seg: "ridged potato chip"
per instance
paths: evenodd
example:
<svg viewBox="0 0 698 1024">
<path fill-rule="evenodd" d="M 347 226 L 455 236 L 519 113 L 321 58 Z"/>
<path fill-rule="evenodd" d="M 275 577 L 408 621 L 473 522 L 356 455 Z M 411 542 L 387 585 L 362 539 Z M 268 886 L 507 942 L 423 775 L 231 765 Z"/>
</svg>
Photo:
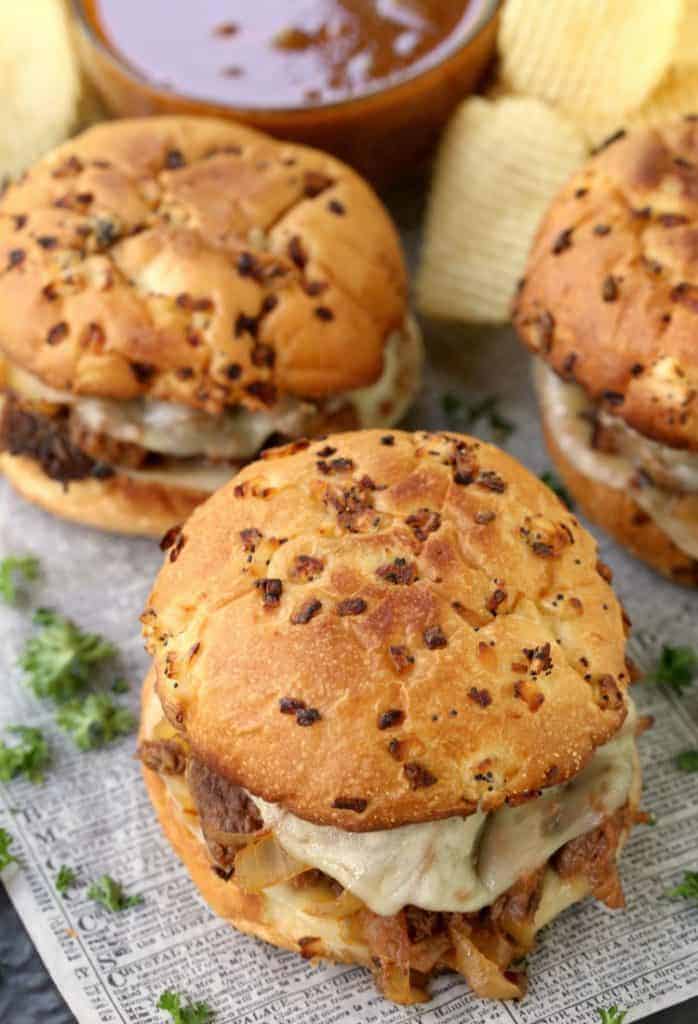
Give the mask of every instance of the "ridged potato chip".
<svg viewBox="0 0 698 1024">
<path fill-rule="evenodd" d="M 597 146 L 621 127 L 627 129 L 654 127 L 681 115 L 698 114 L 698 65 L 694 68 L 680 67 L 672 68 L 642 108 L 620 122 L 609 119 L 602 120 L 594 119 L 583 126 L 586 134 L 592 146 Z"/>
<path fill-rule="evenodd" d="M 492 323 L 507 321 L 510 300 L 523 269 L 538 222 L 554 194 L 587 155 L 586 142 L 577 128 L 542 102 L 532 98 L 504 97 L 493 102 L 476 96 L 462 103 L 448 126 L 438 154 L 426 220 L 425 237 L 417 282 L 417 301 L 421 312 L 440 317 Z"/>
<path fill-rule="evenodd" d="M 651 127 L 677 116 L 688 114 L 698 114 L 698 66 L 694 69 L 672 69 L 658 88 L 643 107 L 631 120 L 630 126 L 638 126 Z"/>
<path fill-rule="evenodd" d="M 574 119 L 587 122 L 597 115 L 600 119 L 620 119 L 641 106 L 669 68 L 678 38 L 678 31 L 683 11 L 683 0 L 555 0 L 507 0 L 502 13 L 499 36 L 502 76 L 516 92 L 537 97 L 554 105 Z"/>
<path fill-rule="evenodd" d="M 1 0 L 0 5 L 0 171 L 0 179 L 15 176 L 45 152 L 67 137 L 75 121 L 79 94 L 79 78 L 65 10 L 61 0 L 31 0 L 16 4 L 10 0 Z"/>
<path fill-rule="evenodd" d="M 679 29 L 677 43 L 672 58 L 672 63 L 679 67 L 698 67 L 698 0 L 684 0 L 684 11 Z"/>
</svg>

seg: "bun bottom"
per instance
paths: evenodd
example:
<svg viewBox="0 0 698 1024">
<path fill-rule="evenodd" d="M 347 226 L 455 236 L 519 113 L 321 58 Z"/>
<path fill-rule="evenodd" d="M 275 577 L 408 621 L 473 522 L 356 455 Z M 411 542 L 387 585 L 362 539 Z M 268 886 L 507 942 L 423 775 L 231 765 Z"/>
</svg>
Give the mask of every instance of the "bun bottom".
<svg viewBox="0 0 698 1024">
<path fill-rule="evenodd" d="M 310 923 L 307 916 L 294 913 L 293 908 L 271 901 L 264 895 L 254 895 L 243 892 L 232 879 L 226 881 L 215 874 L 203 843 L 199 841 L 183 821 L 173 813 L 165 784 L 157 773 L 143 767 L 146 788 L 164 832 L 175 851 L 184 864 L 201 895 L 216 915 L 222 918 L 239 931 L 264 940 L 275 946 L 307 955 L 308 941 L 312 936 L 312 956 L 339 962 L 356 963 L 368 967 L 370 960 L 368 948 L 355 945 L 351 948 L 341 940 L 336 926 L 328 927 L 328 922 Z"/>
<path fill-rule="evenodd" d="M 626 491 L 613 488 L 582 473 L 572 464 L 556 441 L 543 412 L 543 429 L 547 447 L 563 482 L 586 516 L 601 527 L 619 543 L 640 559 L 671 580 L 689 587 L 698 587 L 698 561 L 678 548 L 668 535 L 637 503 Z"/>
<path fill-rule="evenodd" d="M 197 506 L 209 496 L 206 492 L 193 491 L 135 479 L 120 473 L 102 480 L 94 479 L 74 481 L 66 488 L 59 482 L 48 477 L 34 460 L 23 456 L 14 456 L 5 452 L 0 454 L 0 471 L 23 497 L 59 517 L 103 530 L 129 534 L 160 537 L 171 527 L 185 520 Z"/>
<path fill-rule="evenodd" d="M 293 951 L 307 957 L 311 948 L 313 956 L 338 962 L 357 963 L 367 967 L 371 962 L 368 946 L 348 940 L 341 934 L 339 925 L 335 920 L 314 918 L 300 911 L 290 898 L 270 898 L 269 893 L 256 895 L 245 893 L 232 878 L 227 881 L 216 874 L 204 843 L 191 829 L 184 818 L 180 807 L 174 803 L 160 774 L 143 766 L 142 770 L 146 788 L 164 833 L 202 896 L 214 912 L 238 930 L 261 939 L 275 946 Z M 162 709 L 155 691 L 155 673 L 152 669 L 144 683 L 142 695 L 142 712 L 139 741 L 150 738 L 155 727 L 162 718 Z M 313 937 L 312 948 L 307 942 Z"/>
<path fill-rule="evenodd" d="M 368 944 L 352 931 L 350 938 L 340 922 L 326 917 L 320 918 L 303 911 L 296 900 L 288 895 L 288 886 L 276 886 L 258 895 L 244 893 L 232 878 L 225 880 L 216 874 L 203 842 L 186 822 L 180 807 L 172 800 L 167 786 L 158 773 L 143 766 L 142 770 L 147 791 L 166 837 L 188 871 L 193 882 L 214 913 L 241 932 L 312 959 L 318 958 L 370 967 L 373 957 Z M 591 887 L 586 877 L 578 876 L 564 879 L 549 867 L 542 882 L 540 902 L 531 926 L 532 936 L 570 906 L 590 895 Z M 155 671 L 151 670 L 143 686 L 140 741 L 150 738 L 162 715 L 161 705 L 155 691 Z M 629 796 L 629 809 L 637 811 L 641 788 L 640 761 L 635 757 L 635 776 Z M 617 851 L 619 855 L 628 837 L 629 826 L 620 837 Z"/>
</svg>

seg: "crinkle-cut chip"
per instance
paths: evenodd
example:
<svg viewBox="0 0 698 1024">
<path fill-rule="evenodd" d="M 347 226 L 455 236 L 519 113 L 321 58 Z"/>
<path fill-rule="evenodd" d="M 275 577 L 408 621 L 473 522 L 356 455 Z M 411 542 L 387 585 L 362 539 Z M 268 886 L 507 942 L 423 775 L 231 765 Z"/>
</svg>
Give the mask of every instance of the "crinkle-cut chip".
<svg viewBox="0 0 698 1024">
<path fill-rule="evenodd" d="M 683 0 L 664 0 L 660 3 L 641 0 L 553 0 L 508 0 L 503 10 L 499 36 L 502 75 L 518 92 L 548 101 L 574 118 L 586 121 L 594 116 L 619 118 L 639 108 L 657 85 L 670 65 L 683 12 Z"/>
<path fill-rule="evenodd" d="M 0 95 L 0 179 L 15 176 L 40 156 L 67 137 L 76 121 L 79 93 L 79 78 L 76 59 L 72 48 L 64 4 L 59 0 L 32 0 L 21 4 L 4 0 L 0 4 Z"/>
<path fill-rule="evenodd" d="M 684 0 L 684 9 L 679 28 L 677 42 L 672 57 L 672 65 L 680 67 L 698 67 L 698 0 Z"/>
<path fill-rule="evenodd" d="M 698 114 L 698 60 L 695 69 L 671 69 L 659 87 L 652 95 L 644 106 L 633 117 L 630 122 L 632 126 L 653 127 L 679 115 Z"/>
<path fill-rule="evenodd" d="M 491 102 L 481 98 L 469 98 L 459 107 L 445 134 L 437 160 L 427 216 L 425 238 L 417 284 L 418 306 L 426 315 L 480 322 L 505 322 L 508 318 L 508 307 L 524 265 L 537 225 L 554 194 L 587 155 L 586 143 L 576 127 L 540 101 L 531 98 L 507 97 Z"/>
<path fill-rule="evenodd" d="M 682 115 L 698 115 L 698 59 L 695 68 L 671 68 L 660 85 L 649 98 L 641 109 L 622 120 L 622 127 L 628 130 L 638 128 L 658 127 L 667 121 Z M 593 147 L 599 145 L 608 138 L 621 126 L 616 119 L 593 118 L 581 125 Z"/>
</svg>

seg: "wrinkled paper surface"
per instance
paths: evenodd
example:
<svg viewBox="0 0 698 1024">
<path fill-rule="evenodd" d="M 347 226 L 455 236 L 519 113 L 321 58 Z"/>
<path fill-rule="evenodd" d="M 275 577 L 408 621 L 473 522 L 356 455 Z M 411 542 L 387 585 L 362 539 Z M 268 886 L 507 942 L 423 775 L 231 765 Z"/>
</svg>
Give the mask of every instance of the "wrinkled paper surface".
<svg viewBox="0 0 698 1024">
<path fill-rule="evenodd" d="M 24 688 L 16 661 L 30 630 L 30 608 L 47 604 L 116 642 L 121 653 L 121 671 L 131 683 L 131 694 L 121 698 L 137 709 L 139 685 L 147 666 L 137 620 L 162 557 L 154 542 L 105 535 L 55 520 L 22 501 L 0 480 L 0 555 L 32 551 L 42 559 L 43 579 L 31 589 L 31 603 L 12 610 L 0 604 L 0 727 L 11 723 L 40 724 L 50 738 L 54 762 L 43 785 L 20 780 L 0 786 L 0 824 L 13 834 L 22 863 L 6 869 L 2 879 L 42 958 L 80 1024 L 163 1021 L 155 1002 L 169 987 L 212 1004 L 216 1023 L 273 1024 L 396 1024 L 407 1021 L 428 1024 L 587 1024 L 598 1020 L 597 1007 L 631 1008 L 627 1022 L 698 994 L 698 907 L 664 897 L 686 868 L 698 869 L 698 781 L 675 768 L 675 754 L 698 743 L 698 686 L 682 700 L 646 683 L 635 688 L 641 711 L 656 716 L 656 727 L 641 739 L 645 784 L 644 807 L 657 817 L 656 827 L 637 827 L 621 861 L 628 909 L 614 913 L 590 900 L 569 910 L 545 932 L 529 962 L 530 990 L 522 1004 L 499 1004 L 476 999 L 456 976 L 442 976 L 434 982 L 432 1003 L 403 1009 L 381 999 L 363 968 L 308 964 L 297 956 L 236 933 L 209 912 L 161 833 L 143 788 L 132 736 L 96 752 L 80 754 L 54 724 L 50 707 L 43 706 Z M 537 424 L 526 359 L 509 331 L 433 330 L 431 363 L 423 396 L 409 421 L 410 426 L 446 427 L 440 399 L 445 390 L 456 392 L 468 402 L 492 393 L 500 394 L 502 411 L 518 428 L 505 447 L 538 473 L 549 467 Z M 602 557 L 614 567 L 616 586 L 636 626 L 631 651 L 644 666 L 652 665 L 662 644 L 695 643 L 698 636 L 698 596 L 664 582 L 598 533 Z M 124 883 L 127 892 L 143 894 L 143 905 L 111 914 L 85 897 L 89 882 L 105 872 Z M 80 869 L 79 885 L 62 898 L 55 889 L 54 878 L 61 863 Z M 480 422 L 473 430 L 492 440 L 488 427 Z"/>
</svg>

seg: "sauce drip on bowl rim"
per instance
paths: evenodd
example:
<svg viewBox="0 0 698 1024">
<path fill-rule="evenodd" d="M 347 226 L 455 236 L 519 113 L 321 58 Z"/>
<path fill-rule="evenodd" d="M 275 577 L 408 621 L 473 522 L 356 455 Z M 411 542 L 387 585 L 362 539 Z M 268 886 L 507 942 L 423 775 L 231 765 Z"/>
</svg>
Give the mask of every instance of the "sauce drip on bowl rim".
<svg viewBox="0 0 698 1024">
<path fill-rule="evenodd" d="M 148 82 L 179 94 L 243 108 L 287 109 L 327 105 L 370 94 L 420 74 L 455 50 L 481 12 L 482 0 L 257 0 L 253 3 L 232 3 L 228 0 L 147 0 L 86 0 L 86 8 L 102 40 Z"/>
</svg>

